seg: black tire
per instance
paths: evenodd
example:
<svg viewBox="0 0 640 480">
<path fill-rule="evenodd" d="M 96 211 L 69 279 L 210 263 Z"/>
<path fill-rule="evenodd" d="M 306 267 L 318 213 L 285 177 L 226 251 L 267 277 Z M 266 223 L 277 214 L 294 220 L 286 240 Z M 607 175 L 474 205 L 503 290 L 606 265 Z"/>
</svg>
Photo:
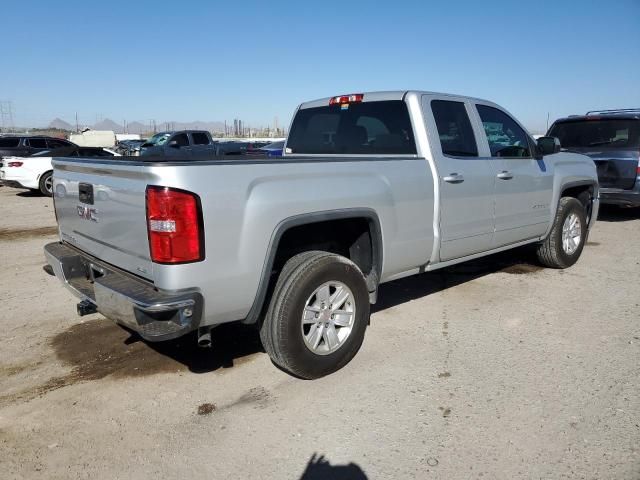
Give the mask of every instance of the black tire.
<svg viewBox="0 0 640 480">
<path fill-rule="evenodd" d="M 548 267 L 562 269 L 572 266 L 579 258 L 584 247 L 587 235 L 587 228 L 586 213 L 584 207 L 580 201 L 572 197 L 563 197 L 560 201 L 551 231 L 547 238 L 537 247 L 537 257 L 542 264 Z M 579 243 L 575 251 L 571 253 L 567 253 L 563 247 L 562 235 L 564 222 L 571 214 L 575 214 L 580 222 L 581 236 Z"/>
<path fill-rule="evenodd" d="M 39 181 L 39 190 L 42 195 L 50 197 L 53 195 L 52 186 L 51 179 L 52 181 L 52 173 L 54 173 L 50 171 L 44 173 L 41 177 Z"/>
<path fill-rule="evenodd" d="M 288 260 L 279 275 L 266 316 L 260 330 L 260 335 L 264 348 L 274 363 L 284 370 L 300 378 L 309 379 L 319 378 L 334 372 L 346 365 L 356 354 L 362 344 L 370 313 L 369 295 L 364 276 L 358 267 L 347 258 L 320 250 L 300 253 Z M 302 325 L 302 316 L 308 299 L 323 283 L 336 281 L 343 283 L 352 291 L 355 313 L 351 332 L 335 351 L 322 355 L 315 353 L 305 344 Z"/>
</svg>

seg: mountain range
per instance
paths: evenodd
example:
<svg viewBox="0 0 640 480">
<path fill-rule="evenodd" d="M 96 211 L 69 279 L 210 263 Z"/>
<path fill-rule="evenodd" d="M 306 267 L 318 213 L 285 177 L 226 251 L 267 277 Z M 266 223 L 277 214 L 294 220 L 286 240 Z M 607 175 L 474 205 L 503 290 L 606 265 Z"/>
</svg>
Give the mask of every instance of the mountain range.
<svg viewBox="0 0 640 480">
<path fill-rule="evenodd" d="M 154 131 L 153 125 L 137 121 L 126 123 L 126 130 L 123 125 L 117 123 L 110 119 L 104 119 L 92 125 L 81 125 L 80 128 L 90 128 L 94 130 L 111 130 L 117 133 L 125 133 L 144 134 Z M 156 123 L 156 131 L 162 131 L 167 129 L 174 130 L 207 130 L 213 132 L 224 132 L 224 122 L 214 121 L 172 122 L 164 122 Z M 59 118 L 55 118 L 48 125 L 49 128 L 59 129 L 71 131 L 75 131 L 75 126 Z"/>
</svg>

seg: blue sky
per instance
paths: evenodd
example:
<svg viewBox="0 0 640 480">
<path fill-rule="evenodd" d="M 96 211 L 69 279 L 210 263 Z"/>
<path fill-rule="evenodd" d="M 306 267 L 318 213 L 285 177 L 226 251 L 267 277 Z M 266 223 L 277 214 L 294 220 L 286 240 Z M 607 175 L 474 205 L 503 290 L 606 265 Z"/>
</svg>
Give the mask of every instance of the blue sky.
<svg viewBox="0 0 640 480">
<path fill-rule="evenodd" d="M 0 100 L 12 100 L 15 125 L 45 125 L 56 116 L 72 122 L 77 111 L 82 123 L 93 123 L 98 116 L 115 120 L 170 121 L 243 119 L 251 125 L 270 124 L 277 115 L 281 124 L 288 122 L 296 105 L 302 101 L 344 93 L 394 89 L 420 89 L 472 95 L 492 100 L 507 108 L 535 132 L 544 130 L 548 111 L 553 118 L 599 108 L 640 107 L 640 0 L 492 1 L 316 1 L 312 0 L 256 2 L 250 1 L 93 1 L 58 1 L 2 2 L 2 73 L 0 77 Z"/>
</svg>

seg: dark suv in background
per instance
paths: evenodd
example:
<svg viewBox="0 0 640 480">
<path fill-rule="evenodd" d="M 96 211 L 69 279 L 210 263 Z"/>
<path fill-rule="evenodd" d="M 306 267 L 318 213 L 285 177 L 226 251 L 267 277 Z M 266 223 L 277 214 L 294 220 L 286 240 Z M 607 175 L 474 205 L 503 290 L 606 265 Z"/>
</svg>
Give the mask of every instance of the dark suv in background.
<svg viewBox="0 0 640 480">
<path fill-rule="evenodd" d="M 615 204 L 625 206 L 640 206 L 640 109 L 591 111 L 584 115 L 567 117 L 555 121 L 546 135 L 559 138 L 562 149 L 572 151 L 590 156 L 596 164 L 599 179 L 601 203 Z"/>
<path fill-rule="evenodd" d="M 36 153 L 57 148 L 68 147 L 75 147 L 76 145 L 66 140 L 57 138 L 42 136 L 0 136 L 0 158 L 4 156 L 11 156 L 26 157 Z"/>
</svg>

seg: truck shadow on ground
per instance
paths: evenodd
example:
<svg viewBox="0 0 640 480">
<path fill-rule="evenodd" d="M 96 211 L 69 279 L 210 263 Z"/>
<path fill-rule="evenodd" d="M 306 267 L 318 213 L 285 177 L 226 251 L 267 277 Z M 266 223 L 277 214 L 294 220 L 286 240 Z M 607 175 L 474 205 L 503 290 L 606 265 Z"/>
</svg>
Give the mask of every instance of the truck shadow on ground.
<svg viewBox="0 0 640 480">
<path fill-rule="evenodd" d="M 515 275 L 532 274 L 544 269 L 536 260 L 533 250 L 528 247 L 522 247 L 473 260 L 435 271 L 409 277 L 384 284 L 380 286 L 378 301 L 372 308 L 372 313 L 382 311 L 396 306 L 473 280 L 487 275 L 499 272 Z"/>
<path fill-rule="evenodd" d="M 598 216 L 598 221 L 611 222 L 620 222 L 640 219 L 640 207 L 632 208 L 624 208 L 613 205 L 601 205 Z"/>
<path fill-rule="evenodd" d="M 74 366 L 74 378 L 87 380 L 101 378 L 109 375 L 118 377 L 148 375 L 157 373 L 187 370 L 194 373 L 204 373 L 236 366 L 256 358 L 256 354 L 264 351 L 256 328 L 239 323 L 223 324 L 212 331 L 212 348 L 199 348 L 194 333 L 175 340 L 156 343 L 143 341 L 138 335 L 114 324 L 110 321 L 99 318 L 74 325 L 54 338 L 50 343 L 58 357 L 67 364 Z M 423 297 L 498 271 L 513 274 L 532 274 L 543 268 L 535 264 L 530 251 L 526 249 L 516 249 L 433 272 L 398 280 L 381 286 L 378 302 L 371 311 L 378 312 L 417 298 Z"/>
<path fill-rule="evenodd" d="M 501 272 L 516 275 L 535 273 L 544 268 L 535 263 L 535 256 L 532 250 L 527 248 L 519 248 L 437 271 L 414 276 L 381 285 L 377 304 L 372 307 L 372 314 L 412 300 L 432 294 L 492 273 Z M 203 349 L 197 346 L 195 337 L 190 335 L 172 342 L 150 343 L 145 344 L 151 349 L 180 363 L 194 373 L 204 373 L 235 366 L 251 360 L 255 355 L 264 351 L 256 327 L 236 323 L 222 325 L 212 330 L 212 347 Z M 133 334 L 130 341 L 136 341 L 140 338 Z"/>
<path fill-rule="evenodd" d="M 118 326 L 112 322 L 97 315 L 80 323 L 75 323 L 49 340 L 50 347 L 69 370 L 67 374 L 50 378 L 45 382 L 8 395 L 0 395 L 0 404 L 35 398 L 53 390 L 81 382 L 99 380 L 108 377 L 113 379 L 146 376 L 164 373 L 178 374 L 182 372 L 205 373 L 216 371 L 222 372 L 259 358 L 264 351 L 256 328 L 239 323 L 223 324 L 212 331 L 212 348 L 199 348 L 194 333 L 171 341 L 155 343 L 143 341 L 138 335 Z M 499 272 L 516 275 L 533 274 L 543 268 L 535 264 L 535 258 L 530 249 L 521 248 L 472 261 L 438 271 L 410 277 L 385 284 L 380 287 L 378 302 L 371 311 L 375 313 L 420 298 L 493 273 Z M 11 375 L 20 375 L 32 369 L 30 365 L 12 365 Z"/>
</svg>

